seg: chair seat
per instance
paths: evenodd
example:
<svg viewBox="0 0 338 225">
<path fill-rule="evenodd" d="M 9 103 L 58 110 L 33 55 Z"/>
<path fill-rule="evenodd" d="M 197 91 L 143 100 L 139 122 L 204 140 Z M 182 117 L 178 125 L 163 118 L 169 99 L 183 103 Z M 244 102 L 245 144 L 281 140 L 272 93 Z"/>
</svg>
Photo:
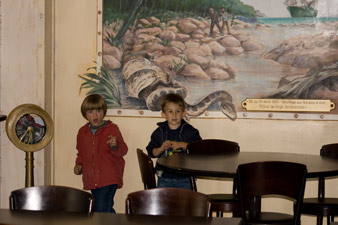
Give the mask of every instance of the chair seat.
<svg viewBox="0 0 338 225">
<path fill-rule="evenodd" d="M 220 217 L 220 213 L 223 212 L 233 212 L 234 215 L 238 215 L 239 211 L 239 202 L 236 195 L 230 194 L 210 194 L 208 195 L 211 199 L 211 211 L 218 212 L 217 216 L 218 214 Z"/>
<path fill-rule="evenodd" d="M 338 198 L 327 198 L 323 199 L 315 198 L 304 198 L 303 203 L 302 209 L 302 213 L 306 214 L 317 215 L 321 215 L 325 216 L 332 215 L 337 215 L 338 213 Z"/>
<path fill-rule="evenodd" d="M 247 214 L 247 224 L 257 224 L 262 225 L 267 224 L 271 225 L 272 224 L 281 224 L 285 225 L 290 224 L 290 225 L 294 224 L 293 221 L 293 215 L 286 214 L 282 213 L 272 212 L 262 212 L 257 215 L 259 216 L 249 216 L 251 215 Z M 290 223 L 287 222 L 289 221 Z"/>
<path fill-rule="evenodd" d="M 212 200 L 214 202 L 231 202 L 238 201 L 237 196 L 233 194 L 209 194 L 209 196 Z"/>
</svg>

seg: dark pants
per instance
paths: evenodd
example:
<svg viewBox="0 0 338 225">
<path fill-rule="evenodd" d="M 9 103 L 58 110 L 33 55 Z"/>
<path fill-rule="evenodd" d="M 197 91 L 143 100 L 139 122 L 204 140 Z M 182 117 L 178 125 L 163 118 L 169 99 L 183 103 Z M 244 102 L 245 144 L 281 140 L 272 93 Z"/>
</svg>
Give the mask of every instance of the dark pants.
<svg viewBox="0 0 338 225">
<path fill-rule="evenodd" d="M 116 192 L 117 186 L 117 184 L 112 184 L 114 185 L 110 185 L 95 189 L 92 189 L 91 191 L 94 198 L 94 206 L 93 211 L 96 212 L 108 212 L 115 213 L 115 210 L 113 209 L 114 203 L 114 196 Z"/>
<path fill-rule="evenodd" d="M 177 179 L 171 178 L 167 178 L 159 177 L 158 180 L 158 185 L 157 185 L 159 188 L 164 187 L 169 187 L 180 188 L 192 190 L 191 180 L 190 177 Z"/>
<path fill-rule="evenodd" d="M 210 30 L 210 31 L 209 35 L 213 35 L 213 30 L 215 25 L 216 25 L 221 35 L 223 34 L 223 32 L 220 26 L 219 25 L 218 20 L 217 22 L 215 21 L 211 21 Z"/>
</svg>

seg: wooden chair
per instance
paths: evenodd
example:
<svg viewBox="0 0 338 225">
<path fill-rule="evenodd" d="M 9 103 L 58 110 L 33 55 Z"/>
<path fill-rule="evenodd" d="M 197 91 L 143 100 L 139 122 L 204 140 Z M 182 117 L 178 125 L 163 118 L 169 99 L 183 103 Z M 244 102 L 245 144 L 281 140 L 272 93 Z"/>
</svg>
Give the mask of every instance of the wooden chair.
<svg viewBox="0 0 338 225">
<path fill-rule="evenodd" d="M 191 155 L 212 155 L 223 154 L 236 153 L 240 151 L 240 148 L 237 142 L 227 141 L 229 140 L 213 139 L 206 139 L 199 141 L 193 142 L 188 144 L 187 149 L 187 153 Z M 209 194 L 212 201 L 211 211 L 216 212 L 216 217 L 222 217 L 224 212 L 232 212 L 234 217 L 239 215 L 239 202 L 237 197 L 236 188 L 236 182 L 234 179 L 233 186 L 233 194 Z M 194 186 L 197 192 L 196 182 Z"/>
<path fill-rule="evenodd" d="M 137 149 L 137 153 L 138 159 L 141 175 L 142 181 L 144 185 L 144 190 L 155 188 L 157 188 L 154 167 L 152 159 L 140 149 Z M 194 178 L 191 177 L 190 181 L 191 183 L 192 189 L 195 190 L 196 186 L 196 184 Z"/>
<path fill-rule="evenodd" d="M 10 210 L 20 210 L 43 211 L 55 211 L 76 212 L 91 213 L 93 204 L 93 199 L 92 194 L 82 190 L 69 187 L 61 186 L 33 186 L 12 191 L 10 197 Z"/>
<path fill-rule="evenodd" d="M 256 225 L 261 224 L 295 225 L 300 223 L 301 208 L 304 194 L 307 170 L 305 165 L 296 163 L 286 162 L 267 161 L 265 162 L 258 162 L 239 165 L 237 170 L 238 186 L 238 193 L 240 201 L 241 216 L 243 220 L 243 225 L 254 224 Z M 294 203 L 293 215 L 279 212 L 261 212 L 261 197 L 272 196 L 285 199 Z"/>
<path fill-rule="evenodd" d="M 155 175 L 153 162 L 151 158 L 140 149 L 137 149 L 137 153 L 139 165 L 140 170 L 141 174 L 142 181 L 144 185 L 144 189 L 146 190 L 149 189 L 156 188 L 156 180 Z"/>
<path fill-rule="evenodd" d="M 205 140 L 196 141 L 188 144 L 187 148 L 187 152 L 188 154 L 211 155 L 223 154 L 236 153 L 240 151 L 239 143 L 226 140 L 218 139 L 203 139 Z"/>
<path fill-rule="evenodd" d="M 323 221 L 323 217 L 327 217 L 327 224 L 330 225 L 331 222 L 334 221 L 334 216 L 338 214 L 338 198 L 331 198 L 325 197 L 325 177 L 320 176 L 318 182 L 318 198 L 304 198 L 302 210 L 302 214 L 315 215 L 317 216 L 317 225 L 322 225 Z M 338 159 L 338 142 L 333 144 L 323 145 L 320 151 L 320 155 L 324 157 L 329 157 L 333 159 Z"/>
<path fill-rule="evenodd" d="M 194 191 L 185 189 L 177 188 L 156 188 L 154 189 L 144 190 L 135 192 L 128 194 L 126 201 L 126 213 L 129 214 L 161 215 L 176 216 L 185 216 L 206 217 L 210 217 L 210 211 L 211 203 L 210 199 L 207 195 Z"/>
</svg>

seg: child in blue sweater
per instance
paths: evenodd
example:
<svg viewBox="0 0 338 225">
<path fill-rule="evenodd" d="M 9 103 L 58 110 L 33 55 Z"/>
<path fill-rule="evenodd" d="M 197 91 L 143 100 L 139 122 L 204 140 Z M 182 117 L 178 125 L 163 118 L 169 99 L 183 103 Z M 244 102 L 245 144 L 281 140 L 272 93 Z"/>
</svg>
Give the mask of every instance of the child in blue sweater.
<svg viewBox="0 0 338 225">
<path fill-rule="evenodd" d="M 158 123 L 158 128 L 152 133 L 150 142 L 146 148 L 149 156 L 153 158 L 166 157 L 176 154 L 185 154 L 188 143 L 202 139 L 199 134 L 199 131 L 189 124 L 183 119 L 186 115 L 184 99 L 179 95 L 170 93 L 165 96 L 162 102 L 161 107 L 162 111 L 161 114 L 166 120 L 166 121 Z M 190 177 L 175 174 L 166 172 L 157 168 L 156 169 L 156 174 L 158 177 L 157 187 L 174 187 L 179 188 L 192 189 Z"/>
</svg>

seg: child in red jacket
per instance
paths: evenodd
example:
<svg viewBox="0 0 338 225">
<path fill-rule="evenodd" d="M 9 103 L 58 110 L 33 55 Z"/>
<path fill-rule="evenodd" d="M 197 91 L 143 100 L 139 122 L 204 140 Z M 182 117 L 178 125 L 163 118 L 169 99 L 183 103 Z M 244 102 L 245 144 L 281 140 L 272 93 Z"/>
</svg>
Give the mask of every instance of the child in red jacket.
<svg viewBox="0 0 338 225">
<path fill-rule="evenodd" d="M 123 184 L 123 175 L 125 163 L 123 156 L 127 154 L 128 148 L 121 134 L 117 125 L 108 120 L 103 120 L 107 111 L 107 106 L 104 99 L 99 94 L 94 94 L 86 97 L 81 106 L 81 112 L 84 118 L 90 121 L 79 129 L 77 137 L 77 154 L 76 163 L 74 169 L 74 173 L 78 175 L 82 174 L 84 189 L 91 190 L 94 198 L 94 212 L 109 212 L 116 213 L 113 208 L 114 202 L 114 196 L 117 188 L 121 188 Z"/>
</svg>

